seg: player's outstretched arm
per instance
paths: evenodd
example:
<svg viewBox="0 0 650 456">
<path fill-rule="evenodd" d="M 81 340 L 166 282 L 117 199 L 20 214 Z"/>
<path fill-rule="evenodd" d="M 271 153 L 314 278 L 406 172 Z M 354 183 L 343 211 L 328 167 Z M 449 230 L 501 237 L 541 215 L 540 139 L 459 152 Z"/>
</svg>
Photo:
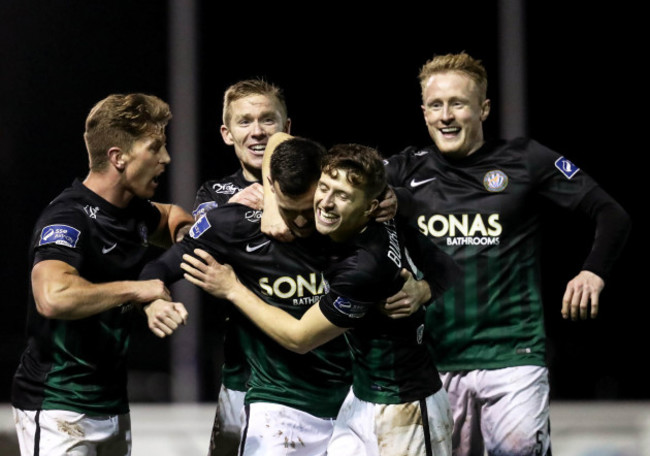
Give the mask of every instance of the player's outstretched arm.
<svg viewBox="0 0 650 456">
<path fill-rule="evenodd" d="M 599 310 L 599 300 L 600 294 L 605 284 L 604 280 L 596 274 L 587 270 L 583 270 L 568 283 L 563 297 L 561 313 L 564 319 L 576 320 L 581 319 L 596 318 Z"/>
<path fill-rule="evenodd" d="M 198 258 L 185 254 L 181 266 L 186 273 L 184 278 L 216 297 L 229 300 L 235 305 L 255 324 L 270 337 L 287 349 L 299 353 L 304 354 L 343 333 L 346 329 L 335 326 L 323 315 L 318 304 L 313 305 L 299 320 L 283 310 L 268 304 L 239 282 L 231 266 L 218 263 L 210 254 L 197 248 L 194 252 Z"/>
<path fill-rule="evenodd" d="M 37 310 L 43 317 L 69 320 L 85 318 L 129 302 L 144 303 L 159 299 L 171 300 L 170 293 L 161 280 L 132 281 L 120 281 L 101 283 L 92 283 L 80 276 L 76 268 L 62 261 L 56 260 L 45 260 L 34 265 L 31 275 L 31 282 Z"/>
</svg>

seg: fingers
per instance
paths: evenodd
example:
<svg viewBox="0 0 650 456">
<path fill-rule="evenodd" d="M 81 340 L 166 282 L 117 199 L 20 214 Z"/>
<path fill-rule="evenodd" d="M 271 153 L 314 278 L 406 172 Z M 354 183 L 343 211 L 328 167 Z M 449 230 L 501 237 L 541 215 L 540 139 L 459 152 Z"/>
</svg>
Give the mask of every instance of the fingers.
<svg viewBox="0 0 650 456">
<path fill-rule="evenodd" d="M 147 315 L 149 329 L 158 337 L 163 338 L 172 334 L 181 325 L 185 325 L 188 318 L 188 313 L 183 304 L 160 300 L 156 300 L 148 306 L 145 311 Z"/>
<path fill-rule="evenodd" d="M 563 297 L 561 314 L 564 319 L 579 320 L 577 319 L 585 320 L 591 317 L 592 319 L 597 317 L 599 310 L 599 298 L 604 282 L 599 278 L 593 280 L 593 275 L 589 276 L 582 273 L 568 283 Z M 592 279 L 590 280 L 585 280 L 585 276 Z"/>
</svg>

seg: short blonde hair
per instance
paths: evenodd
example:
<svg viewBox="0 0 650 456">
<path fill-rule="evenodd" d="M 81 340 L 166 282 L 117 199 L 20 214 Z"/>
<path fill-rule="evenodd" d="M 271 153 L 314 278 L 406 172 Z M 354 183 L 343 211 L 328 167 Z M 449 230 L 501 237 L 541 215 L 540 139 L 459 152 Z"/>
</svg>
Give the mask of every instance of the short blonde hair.
<svg viewBox="0 0 650 456">
<path fill-rule="evenodd" d="M 279 87 L 260 78 L 248 79 L 239 81 L 229 87 L 224 93 L 222 119 L 224 125 L 228 127 L 232 115 L 230 107 L 233 102 L 246 97 L 256 95 L 262 95 L 276 100 L 279 106 L 283 121 L 287 120 L 288 116 L 285 98 L 283 92 Z"/>
<path fill-rule="evenodd" d="M 454 71 L 465 74 L 475 82 L 479 90 L 481 101 L 487 99 L 487 72 L 480 60 L 475 59 L 466 53 L 462 52 L 457 54 L 436 55 L 425 64 L 421 69 L 419 75 L 420 86 L 423 94 L 427 83 L 432 75 L 439 73 Z"/>
</svg>

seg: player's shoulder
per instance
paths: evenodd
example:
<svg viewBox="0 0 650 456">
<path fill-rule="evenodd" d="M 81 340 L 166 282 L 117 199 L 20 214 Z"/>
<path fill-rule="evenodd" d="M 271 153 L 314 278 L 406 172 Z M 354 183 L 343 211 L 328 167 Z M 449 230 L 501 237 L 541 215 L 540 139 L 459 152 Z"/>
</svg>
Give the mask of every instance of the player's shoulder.
<svg viewBox="0 0 650 456">
<path fill-rule="evenodd" d="M 196 239 L 202 237 L 207 233 L 211 233 L 207 236 L 216 236 L 230 240 L 239 239 L 244 239 L 254 235 L 260 231 L 260 224 L 262 211 L 253 209 L 243 205 L 235 203 L 231 203 L 212 209 L 199 217 L 192 227 L 189 233 L 191 237 Z"/>
<path fill-rule="evenodd" d="M 365 230 L 356 237 L 354 245 L 355 265 L 359 270 L 371 273 L 375 280 L 384 274 L 392 275 L 394 268 L 401 266 L 401 262 L 402 242 L 393 221 L 389 221 L 382 223 L 372 222 L 368 224 Z"/>
<path fill-rule="evenodd" d="M 435 155 L 435 147 L 431 145 L 422 147 L 422 146 L 411 145 L 396 153 L 385 158 L 384 159 L 384 164 L 388 165 L 399 162 L 421 161 L 431 157 L 431 156 Z"/>
</svg>

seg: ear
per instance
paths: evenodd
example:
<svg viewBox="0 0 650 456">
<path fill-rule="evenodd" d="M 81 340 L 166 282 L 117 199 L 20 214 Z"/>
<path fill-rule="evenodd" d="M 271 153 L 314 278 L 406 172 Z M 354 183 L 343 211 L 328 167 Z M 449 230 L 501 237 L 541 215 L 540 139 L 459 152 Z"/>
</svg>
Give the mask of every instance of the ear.
<svg viewBox="0 0 650 456">
<path fill-rule="evenodd" d="M 268 182 L 272 192 L 275 193 L 276 193 L 276 191 L 274 183 L 270 176 L 266 176 L 266 178 Z"/>
<path fill-rule="evenodd" d="M 126 160 L 125 155 L 121 148 L 117 147 L 112 147 L 106 152 L 112 165 L 119 171 L 123 171 L 126 165 Z"/>
<path fill-rule="evenodd" d="M 283 131 L 284 132 L 288 134 L 290 134 L 291 120 L 290 118 L 287 118 Z"/>
<path fill-rule="evenodd" d="M 487 99 L 482 103 L 481 110 L 481 121 L 485 121 L 487 118 L 490 112 L 491 104 L 491 100 Z"/>
<path fill-rule="evenodd" d="M 379 200 L 377 199 L 373 199 L 369 204 L 368 208 L 365 212 L 364 210 L 364 215 L 365 217 L 369 217 L 372 215 L 379 205 Z"/>
<path fill-rule="evenodd" d="M 232 135 L 229 129 L 226 125 L 221 125 L 220 130 L 221 135 L 223 140 L 226 145 L 230 145 L 230 146 L 234 145 L 234 142 L 232 138 Z"/>
</svg>

